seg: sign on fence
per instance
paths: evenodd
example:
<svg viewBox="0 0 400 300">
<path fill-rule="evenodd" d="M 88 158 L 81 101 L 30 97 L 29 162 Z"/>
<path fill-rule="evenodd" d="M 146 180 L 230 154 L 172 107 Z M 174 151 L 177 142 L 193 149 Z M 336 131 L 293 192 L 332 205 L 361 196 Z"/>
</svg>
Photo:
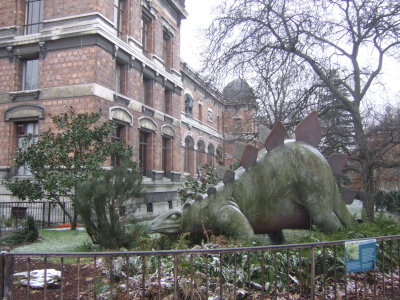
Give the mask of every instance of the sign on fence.
<svg viewBox="0 0 400 300">
<path fill-rule="evenodd" d="M 373 270 L 375 268 L 376 256 L 376 242 L 375 238 L 370 240 L 354 241 L 345 242 L 345 257 L 346 271 L 349 273 L 356 272 L 360 272 L 369 270 Z"/>
</svg>

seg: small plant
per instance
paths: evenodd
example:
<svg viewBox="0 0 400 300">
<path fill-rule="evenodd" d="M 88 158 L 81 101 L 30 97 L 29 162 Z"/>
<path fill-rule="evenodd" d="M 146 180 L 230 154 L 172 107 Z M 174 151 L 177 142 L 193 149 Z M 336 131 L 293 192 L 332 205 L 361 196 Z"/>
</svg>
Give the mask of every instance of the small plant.
<svg viewBox="0 0 400 300">
<path fill-rule="evenodd" d="M 37 227 L 36 227 L 34 218 L 32 216 L 28 216 L 26 219 L 26 223 L 22 229 L 17 231 L 10 236 L 0 240 L 1 245 L 2 244 L 9 245 L 13 245 L 27 242 L 31 242 L 35 241 L 38 237 L 39 235 Z"/>
<path fill-rule="evenodd" d="M 183 203 L 188 199 L 195 199 L 197 194 L 202 194 L 206 193 L 208 184 L 215 184 L 220 180 L 218 180 L 215 168 L 204 163 L 199 169 L 199 175 L 197 179 L 190 177 L 183 183 L 183 188 L 178 190 L 178 195 Z"/>
</svg>

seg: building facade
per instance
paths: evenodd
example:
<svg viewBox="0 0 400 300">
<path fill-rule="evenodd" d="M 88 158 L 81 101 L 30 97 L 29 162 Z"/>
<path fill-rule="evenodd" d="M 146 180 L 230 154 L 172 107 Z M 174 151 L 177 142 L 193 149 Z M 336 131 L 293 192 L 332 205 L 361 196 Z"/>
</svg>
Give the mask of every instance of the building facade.
<svg viewBox="0 0 400 300">
<path fill-rule="evenodd" d="M 15 169 L 12 164 L 12 154 L 25 135 L 32 134 L 40 138 L 40 133 L 52 126 L 48 115 L 63 112 L 70 106 L 81 112 L 101 111 L 104 119 L 117 124 L 115 138 L 124 140 L 133 146 L 135 153 L 134 160 L 138 161 L 143 171 L 146 197 L 142 198 L 136 213 L 149 218 L 176 205 L 176 191 L 187 176 L 195 176 L 201 164 L 215 165 L 217 160 L 232 160 L 232 142 L 239 137 L 239 133 L 255 132 L 254 118 L 256 112 L 255 101 L 250 88 L 246 85 L 246 93 L 237 93 L 240 83 L 229 86 L 222 93 L 202 81 L 201 77 L 180 61 L 180 28 L 182 19 L 188 17 L 183 0 L 16 0 L 0 1 L 0 176 L 30 176 L 29 170 L 23 168 Z M 8 201 L 13 198 L 4 187 L 0 187 L 0 201 Z"/>
</svg>

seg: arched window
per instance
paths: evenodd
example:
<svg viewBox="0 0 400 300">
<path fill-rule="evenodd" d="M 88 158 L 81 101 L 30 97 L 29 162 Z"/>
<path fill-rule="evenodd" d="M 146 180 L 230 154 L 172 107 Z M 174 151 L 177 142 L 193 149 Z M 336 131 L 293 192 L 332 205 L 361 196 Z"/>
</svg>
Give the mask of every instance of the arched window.
<svg viewBox="0 0 400 300">
<path fill-rule="evenodd" d="M 197 167 L 198 171 L 201 166 L 206 163 L 206 158 L 205 143 L 201 140 L 199 140 L 197 144 L 198 153 L 197 154 Z"/>
<path fill-rule="evenodd" d="M 215 155 L 218 162 L 223 161 L 223 151 L 221 146 L 219 145 L 218 144 Z"/>
<path fill-rule="evenodd" d="M 193 173 L 194 167 L 194 141 L 192 137 L 188 136 L 185 139 L 184 159 L 184 171 L 188 173 Z"/>
<path fill-rule="evenodd" d="M 214 159 L 215 155 L 214 151 L 214 146 L 211 144 L 209 144 L 207 148 L 208 155 L 207 156 L 207 163 L 208 165 L 213 167 L 214 165 Z"/>
</svg>

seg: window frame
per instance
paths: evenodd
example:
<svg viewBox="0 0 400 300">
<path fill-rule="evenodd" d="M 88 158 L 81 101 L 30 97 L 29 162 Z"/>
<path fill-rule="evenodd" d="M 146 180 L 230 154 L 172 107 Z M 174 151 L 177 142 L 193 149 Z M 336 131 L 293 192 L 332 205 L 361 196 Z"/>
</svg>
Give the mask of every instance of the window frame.
<svg viewBox="0 0 400 300">
<path fill-rule="evenodd" d="M 166 178 L 168 172 L 172 171 L 171 164 L 172 164 L 172 160 L 171 156 L 172 152 L 172 138 L 168 136 L 163 135 L 162 138 L 162 156 L 161 154 L 162 162 L 162 170 L 164 171 L 164 175 Z"/>
<path fill-rule="evenodd" d="M 167 70 L 171 69 L 173 66 L 173 37 L 168 31 L 164 29 L 163 32 L 163 41 L 162 46 L 163 44 L 162 58 L 164 62 L 164 64 Z"/>
<path fill-rule="evenodd" d="M 22 75 L 21 90 L 25 91 L 30 90 L 34 90 L 38 88 L 39 80 L 39 61 L 38 57 L 33 59 L 26 59 L 22 61 Z M 30 79 L 28 83 L 28 81 L 29 77 Z"/>
<path fill-rule="evenodd" d="M 18 148 L 22 148 L 28 146 L 23 144 L 25 139 L 26 140 L 28 137 L 32 137 L 32 143 L 36 143 L 38 141 L 39 137 L 39 122 L 37 121 L 16 121 L 15 123 L 16 141 L 16 145 Z M 19 177 L 26 176 L 32 177 L 32 174 L 29 169 L 28 166 L 24 165 L 19 167 L 15 170 L 15 175 Z M 29 125 L 34 125 L 30 133 L 28 129 Z M 20 132 L 20 128 L 24 128 L 24 132 Z"/>
<path fill-rule="evenodd" d="M 40 33 L 42 29 L 43 21 L 43 6 L 44 0 L 25 0 L 25 33 L 26 35 Z M 38 8 L 35 7 L 35 4 L 38 4 Z"/>
<path fill-rule="evenodd" d="M 172 105 L 173 91 L 169 89 L 165 88 L 164 91 L 164 112 L 169 115 L 172 115 Z"/>
<path fill-rule="evenodd" d="M 143 76 L 143 103 L 146 105 L 151 107 L 153 104 L 153 79 L 149 78 L 150 77 Z"/>
<path fill-rule="evenodd" d="M 126 142 L 126 139 L 128 127 L 127 125 L 119 122 L 112 122 L 112 123 L 115 127 L 111 132 L 111 142 Z M 112 154 L 111 157 L 111 166 L 120 166 L 121 160 L 121 158 L 116 154 Z"/>
<path fill-rule="evenodd" d="M 139 130 L 139 166 L 142 171 L 142 175 L 146 176 L 146 172 L 148 165 L 147 158 L 148 160 L 148 151 L 149 143 L 150 133 L 143 130 Z"/>
<path fill-rule="evenodd" d="M 114 0 L 114 9 L 113 13 L 114 21 L 114 28 L 119 38 L 121 38 L 123 34 L 122 30 L 123 28 L 123 16 L 124 8 L 123 6 L 124 0 Z"/>
<path fill-rule="evenodd" d="M 143 12 L 142 14 L 141 21 L 141 36 L 142 50 L 144 54 L 148 54 L 152 52 L 152 45 L 151 41 L 152 37 L 152 27 L 153 19 Z"/>
</svg>

